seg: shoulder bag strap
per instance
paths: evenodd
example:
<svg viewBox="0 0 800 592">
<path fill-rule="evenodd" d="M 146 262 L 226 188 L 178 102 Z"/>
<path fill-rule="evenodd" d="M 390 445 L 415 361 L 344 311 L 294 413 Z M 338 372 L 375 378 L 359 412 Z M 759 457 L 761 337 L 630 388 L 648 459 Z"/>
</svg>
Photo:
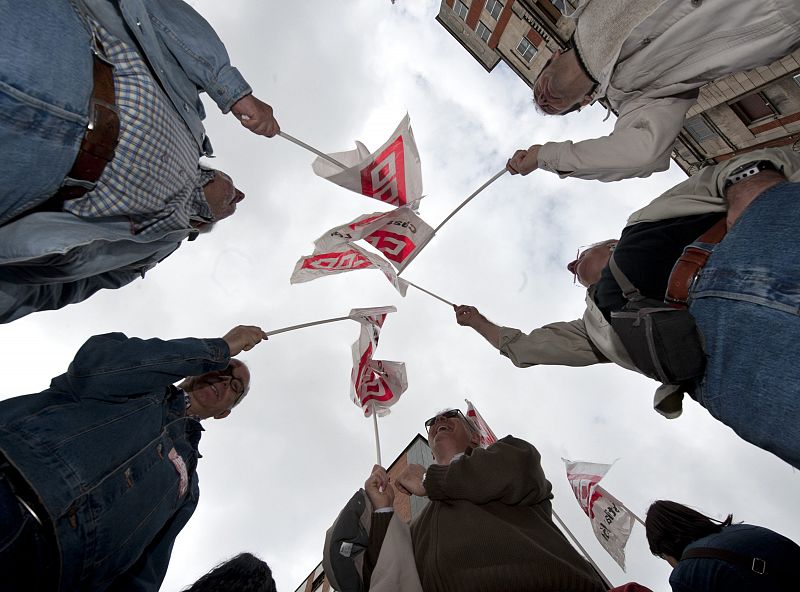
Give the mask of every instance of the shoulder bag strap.
<svg viewBox="0 0 800 592">
<path fill-rule="evenodd" d="M 615 260 L 613 251 L 608 263 L 609 268 L 616 281 L 622 290 L 625 298 L 630 301 L 636 301 L 643 300 L 644 297 L 621 270 Z"/>
</svg>

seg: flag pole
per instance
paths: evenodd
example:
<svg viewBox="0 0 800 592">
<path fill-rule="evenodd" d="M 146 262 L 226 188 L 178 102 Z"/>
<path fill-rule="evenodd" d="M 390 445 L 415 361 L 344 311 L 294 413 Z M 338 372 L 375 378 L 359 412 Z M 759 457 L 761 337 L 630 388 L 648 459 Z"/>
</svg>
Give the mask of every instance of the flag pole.
<svg viewBox="0 0 800 592">
<path fill-rule="evenodd" d="M 637 521 L 645 528 L 646 528 L 645 522 L 635 514 L 629 509 L 627 511 L 631 514 L 633 518 Z"/>
<path fill-rule="evenodd" d="M 350 319 L 353 317 L 345 316 L 341 316 L 343 317 L 338 317 L 295 325 L 274 330 L 266 332 L 266 336 L 270 336 L 294 330 L 322 324 L 335 322 Z"/>
<path fill-rule="evenodd" d="M 506 173 L 508 169 L 504 168 L 498 172 L 476 190 L 468 197 L 443 220 L 433 231 L 424 243 L 420 244 L 419 248 L 415 250 L 410 259 L 406 261 L 404 269 L 413 261 L 438 232 L 448 221 L 475 197 L 490 185 Z M 396 274 L 400 276 L 403 270 L 402 270 Z"/>
<path fill-rule="evenodd" d="M 423 288 L 407 280 L 404 280 L 407 284 L 431 296 L 452 307 L 456 306 L 451 302 Z"/>
<path fill-rule="evenodd" d="M 567 533 L 574 543 L 583 554 L 606 584 L 610 590 L 613 586 L 611 582 L 601 570 L 570 530 L 560 518 L 553 508 L 552 512 L 553 516 L 563 530 Z"/>
<path fill-rule="evenodd" d="M 446 223 L 475 197 L 490 185 L 506 173 L 507 169 L 505 167 L 482 185 L 468 197 L 449 215 L 433 230 L 435 235 Z"/>
<path fill-rule="evenodd" d="M 348 168 L 347 166 L 304 142 L 282 131 L 277 134 L 283 138 L 311 152 L 329 162 L 342 168 L 343 170 Z"/>
<path fill-rule="evenodd" d="M 373 421 L 375 437 L 376 448 L 377 458 L 377 465 L 382 466 L 379 434 L 378 430 L 377 413 L 373 405 Z"/>
</svg>

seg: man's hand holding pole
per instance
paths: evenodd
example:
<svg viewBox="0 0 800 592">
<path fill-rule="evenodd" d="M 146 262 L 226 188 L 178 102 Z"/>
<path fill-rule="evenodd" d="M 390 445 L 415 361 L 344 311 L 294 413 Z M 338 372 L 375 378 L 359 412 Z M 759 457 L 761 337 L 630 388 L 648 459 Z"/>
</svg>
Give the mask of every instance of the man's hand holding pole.
<svg viewBox="0 0 800 592">
<path fill-rule="evenodd" d="M 240 325 L 230 330 L 223 338 L 229 346 L 230 352 L 230 356 L 234 357 L 243 351 L 248 351 L 262 341 L 268 339 L 266 334 L 259 326 L 250 326 Z"/>
</svg>

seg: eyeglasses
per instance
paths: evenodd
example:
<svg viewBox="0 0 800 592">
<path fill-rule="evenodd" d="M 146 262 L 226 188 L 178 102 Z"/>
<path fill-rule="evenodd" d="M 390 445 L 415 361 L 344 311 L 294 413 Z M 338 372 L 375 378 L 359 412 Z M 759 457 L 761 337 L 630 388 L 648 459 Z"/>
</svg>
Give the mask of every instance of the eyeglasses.
<svg viewBox="0 0 800 592">
<path fill-rule="evenodd" d="M 217 371 L 217 374 L 222 377 L 227 377 L 229 386 L 236 396 L 233 406 L 239 403 L 246 391 L 244 382 L 233 374 L 234 366 L 230 365 L 223 370 Z"/>
<path fill-rule="evenodd" d="M 441 417 L 447 419 L 454 418 L 459 416 L 466 420 L 462 412 L 458 409 L 452 409 L 454 410 L 449 410 L 432 417 L 424 422 L 425 428 L 429 431 L 431 427 L 435 424 L 436 420 Z"/>
</svg>

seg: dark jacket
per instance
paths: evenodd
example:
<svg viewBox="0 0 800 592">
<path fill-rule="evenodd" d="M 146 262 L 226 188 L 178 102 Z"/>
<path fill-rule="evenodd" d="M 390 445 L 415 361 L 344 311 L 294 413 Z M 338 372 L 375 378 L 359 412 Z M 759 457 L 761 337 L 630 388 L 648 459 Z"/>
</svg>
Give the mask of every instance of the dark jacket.
<svg viewBox="0 0 800 592">
<path fill-rule="evenodd" d="M 78 352 L 66 373 L 53 379 L 45 392 L 0 401 L 0 451 L 34 490 L 56 535 L 61 566 L 59 590 L 158 590 L 166 572 L 174 539 L 190 518 L 198 502 L 199 491 L 196 470 L 201 423 L 187 416 L 184 393 L 171 385 L 182 378 L 227 367 L 230 350 L 223 339 L 142 340 L 112 333 L 91 337 Z"/>
</svg>

